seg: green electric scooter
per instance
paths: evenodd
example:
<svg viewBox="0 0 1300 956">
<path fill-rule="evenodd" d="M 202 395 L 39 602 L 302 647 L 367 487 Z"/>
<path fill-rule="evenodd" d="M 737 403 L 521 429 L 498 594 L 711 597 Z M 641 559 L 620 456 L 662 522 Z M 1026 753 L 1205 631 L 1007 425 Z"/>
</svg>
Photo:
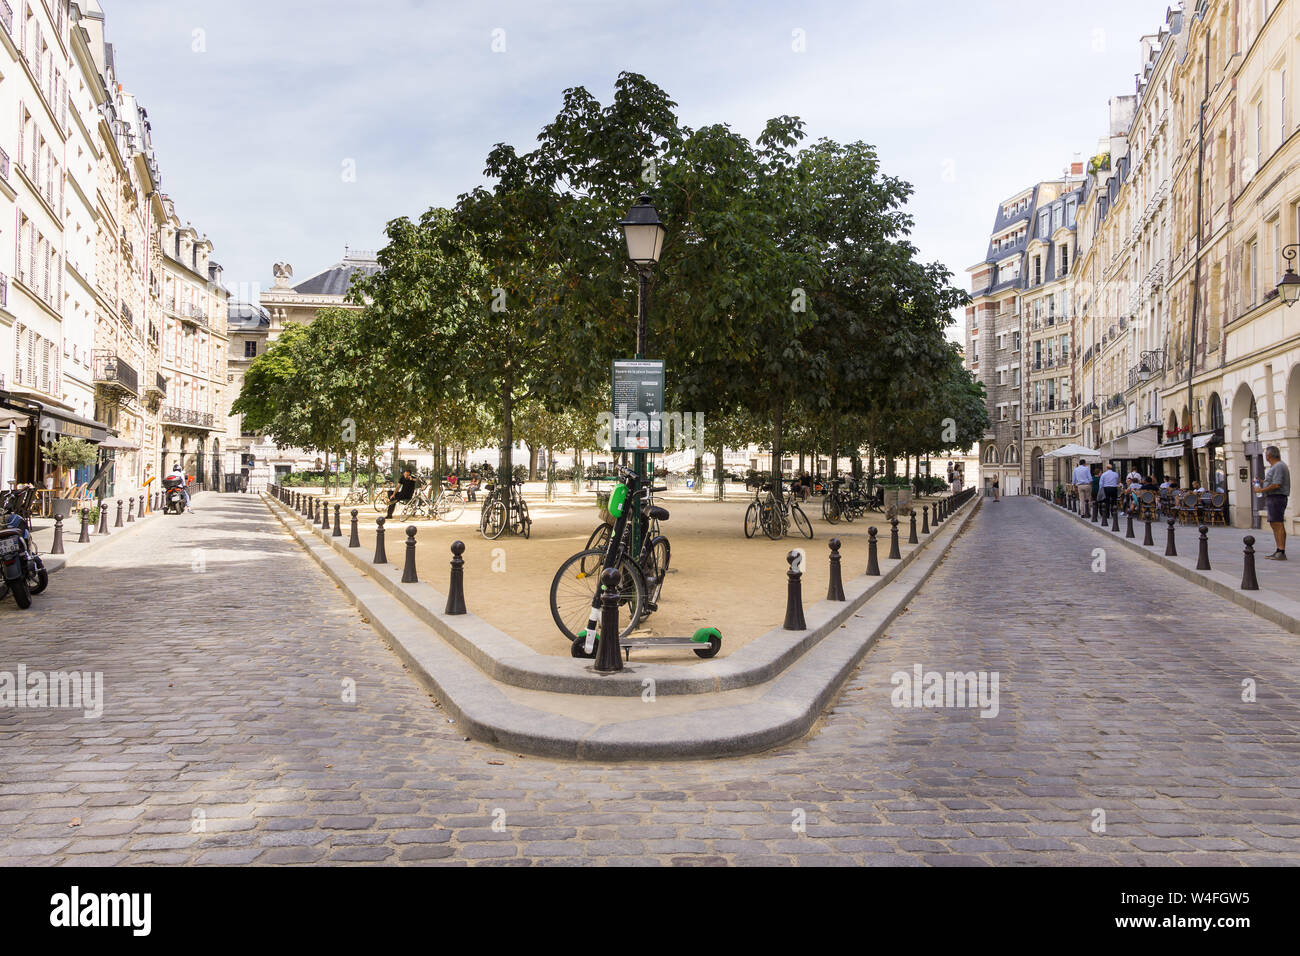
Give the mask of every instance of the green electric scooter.
<svg viewBox="0 0 1300 956">
<path fill-rule="evenodd" d="M 701 627 L 688 637 L 640 637 L 630 636 L 619 639 L 619 644 L 624 652 L 625 660 L 630 660 L 631 649 L 653 649 L 669 647 L 690 647 L 698 657 L 706 659 L 716 656 L 720 650 L 722 641 L 720 631 L 713 627 Z M 593 649 L 589 654 L 586 650 L 588 631 L 584 628 L 579 633 L 577 638 L 571 644 L 571 656 L 577 658 L 592 658 L 596 656 L 595 645 L 600 640 L 599 633 L 594 633 Z"/>
</svg>

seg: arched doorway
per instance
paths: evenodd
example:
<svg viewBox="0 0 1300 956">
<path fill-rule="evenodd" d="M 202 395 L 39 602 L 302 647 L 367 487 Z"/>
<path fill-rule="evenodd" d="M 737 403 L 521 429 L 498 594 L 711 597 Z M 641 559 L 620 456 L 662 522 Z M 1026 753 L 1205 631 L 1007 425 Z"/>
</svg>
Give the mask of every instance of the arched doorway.
<svg viewBox="0 0 1300 956">
<path fill-rule="evenodd" d="M 1263 471 L 1262 446 L 1259 439 L 1258 407 L 1251 388 L 1243 382 L 1235 391 L 1231 404 L 1230 420 L 1226 424 L 1228 486 L 1233 522 L 1239 527 L 1259 528 L 1260 523 L 1254 507 L 1254 498 L 1250 483 L 1252 479 L 1262 477 Z M 1248 476 L 1242 480 L 1239 472 L 1244 467 Z"/>
<path fill-rule="evenodd" d="M 1033 481 L 1036 486 L 1042 487 L 1045 483 L 1045 462 L 1043 458 L 1043 452 L 1041 446 L 1035 446 L 1031 452 L 1031 465 L 1033 477 Z"/>
<path fill-rule="evenodd" d="M 223 490 L 224 484 L 224 473 L 226 470 L 223 466 L 220 456 L 219 438 L 213 437 L 212 441 L 211 458 L 212 484 L 212 490 L 219 491 Z"/>
</svg>

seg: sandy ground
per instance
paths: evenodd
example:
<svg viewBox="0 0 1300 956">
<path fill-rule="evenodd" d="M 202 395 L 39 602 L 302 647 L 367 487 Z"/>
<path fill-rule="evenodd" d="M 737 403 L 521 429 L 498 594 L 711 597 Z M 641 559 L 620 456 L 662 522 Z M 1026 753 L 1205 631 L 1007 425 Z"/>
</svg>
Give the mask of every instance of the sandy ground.
<svg viewBox="0 0 1300 956">
<path fill-rule="evenodd" d="M 813 526 L 813 540 L 796 537 L 774 542 L 761 534 L 747 540 L 743 533 L 744 514 L 751 498 L 737 496 L 721 502 L 684 492 L 655 498 L 672 515 L 661 527 L 671 544 L 671 566 L 658 609 L 637 633 L 652 635 L 688 635 L 701 626 L 719 627 L 723 637 L 722 657 L 784 622 L 787 591 L 787 553 L 793 548 L 804 547 L 807 556 L 802 584 L 805 608 L 825 597 L 829 580 L 828 541 L 838 536 L 845 582 L 866 572 L 869 526 L 878 526 L 882 569 L 888 570 L 889 525 L 880 514 L 832 526 L 821 518 L 821 500 L 815 497 L 803 507 Z M 541 653 L 567 656 L 570 645 L 552 620 L 548 601 L 552 579 L 563 560 L 581 549 L 599 522 L 595 492 L 564 493 L 548 504 L 542 491 L 524 493 L 534 522 L 529 540 L 507 533 L 493 542 L 478 534 L 479 505 L 471 502 L 457 522 L 416 521 L 418 577 L 445 593 L 449 578 L 450 543 L 458 539 L 465 543 L 465 591 L 468 610 Z M 386 529 L 386 550 L 391 563 L 402 566 L 407 524 L 395 518 Z M 699 659 L 686 648 L 675 650 L 632 652 L 635 660 L 698 664 Z M 373 556 L 376 513 L 371 505 L 357 508 L 362 550 Z M 908 553 L 906 521 L 900 522 L 901 553 Z M 343 509 L 345 536 L 350 509 Z"/>
</svg>

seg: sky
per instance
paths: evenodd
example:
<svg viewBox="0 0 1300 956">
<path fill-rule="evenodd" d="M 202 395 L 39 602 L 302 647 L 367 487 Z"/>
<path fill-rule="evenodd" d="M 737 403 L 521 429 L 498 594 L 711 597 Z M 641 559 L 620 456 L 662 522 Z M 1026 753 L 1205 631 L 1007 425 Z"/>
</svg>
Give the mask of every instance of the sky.
<svg viewBox="0 0 1300 956">
<path fill-rule="evenodd" d="M 770 117 L 789 113 L 805 120 L 809 137 L 875 145 L 885 172 L 912 183 L 913 240 L 925 261 L 941 261 L 969 289 L 966 268 L 982 258 L 999 201 L 1033 183 L 1059 176 L 1074 158 L 1089 158 L 1106 129 L 1108 97 L 1133 93 L 1141 37 L 1163 27 L 1168 3 L 1149 0 L 1096 0 L 1086 5 L 1055 0 L 795 2 L 686 2 L 362 0 L 102 0 L 122 82 L 148 111 L 165 192 L 175 200 L 178 215 L 211 239 L 232 295 L 245 300 L 272 283 L 272 263 L 288 261 L 298 282 L 340 260 L 345 249 L 377 251 L 388 220 L 452 202 L 484 181 L 483 160 L 498 141 L 526 150 L 561 107 L 563 90 L 580 85 L 608 104 L 619 71 L 641 72 L 670 94 L 686 126 L 723 122 L 752 139 Z"/>
</svg>

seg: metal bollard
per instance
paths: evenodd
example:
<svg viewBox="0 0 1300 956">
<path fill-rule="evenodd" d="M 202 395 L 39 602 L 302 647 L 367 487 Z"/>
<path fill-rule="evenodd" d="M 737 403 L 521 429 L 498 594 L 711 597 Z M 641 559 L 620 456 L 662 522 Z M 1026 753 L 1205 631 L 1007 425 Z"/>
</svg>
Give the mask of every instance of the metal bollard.
<svg viewBox="0 0 1300 956">
<path fill-rule="evenodd" d="M 350 548 L 360 548 L 358 528 L 358 509 L 352 509 L 351 513 L 350 536 L 348 546 Z"/>
<path fill-rule="evenodd" d="M 464 561 L 462 555 L 466 548 L 462 541 L 456 539 L 451 546 L 452 557 L 451 562 L 450 583 L 445 613 L 449 615 L 462 615 L 467 613 L 463 587 L 463 575 Z"/>
<path fill-rule="evenodd" d="M 135 506 L 135 500 L 134 497 L 127 499 L 127 512 L 126 519 L 127 523 L 133 523 L 135 520 L 134 510 Z"/>
<path fill-rule="evenodd" d="M 417 583 L 418 579 L 416 571 L 415 560 L 416 536 L 417 530 L 414 525 L 409 525 L 406 530 L 405 564 L 401 578 L 401 583 Z"/>
<path fill-rule="evenodd" d="M 141 520 L 146 515 L 145 507 L 145 494 L 140 494 L 139 499 L 138 513 Z"/>
<path fill-rule="evenodd" d="M 1169 518 L 1167 521 L 1168 528 L 1167 537 L 1167 543 L 1165 552 L 1165 556 L 1177 556 L 1175 541 L 1175 518 Z"/>
<path fill-rule="evenodd" d="M 788 580 L 787 605 L 785 620 L 783 627 L 786 630 L 806 630 L 807 628 L 803 612 L 801 586 L 802 570 L 795 570 L 795 563 L 799 558 L 799 554 L 795 551 L 790 551 L 787 556 L 787 561 L 790 566 L 787 576 Z"/>
<path fill-rule="evenodd" d="M 320 526 L 324 531 L 330 531 L 330 527 L 329 507 L 328 502 L 321 500 L 319 511 Z"/>
<path fill-rule="evenodd" d="M 891 544 L 890 551 L 887 558 L 897 560 L 901 559 L 901 553 L 899 547 L 899 543 L 898 518 L 890 518 L 891 526 Z"/>
<path fill-rule="evenodd" d="M 874 527 L 869 527 L 869 556 L 866 574 L 872 576 L 879 576 L 881 573 L 878 561 L 878 556 L 877 529 Z"/>
<path fill-rule="evenodd" d="M 1119 512 L 1117 506 L 1111 505 L 1109 507 L 1112 514 L 1112 521 L 1111 530 L 1116 533 L 1120 531 L 1119 522 Z"/>
<path fill-rule="evenodd" d="M 1100 523 L 1100 510 L 1099 503 L 1094 500 L 1090 502 L 1090 519 L 1092 523 Z"/>
<path fill-rule="evenodd" d="M 80 534 L 76 543 L 83 544 L 89 542 L 89 510 L 85 508 L 81 508 L 81 523 Z"/>
<path fill-rule="evenodd" d="M 930 509 L 929 505 L 923 505 L 923 521 L 921 531 L 922 535 L 928 535 L 931 531 L 929 517 L 929 513 Z"/>
<path fill-rule="evenodd" d="M 386 518 L 382 516 L 376 519 L 377 528 L 376 537 L 376 547 L 374 557 L 372 563 L 379 565 L 388 563 L 385 547 L 385 532 L 384 527 Z"/>
<path fill-rule="evenodd" d="M 599 673 L 614 673 L 622 670 L 623 665 L 619 637 L 619 606 L 621 571 L 617 566 L 603 570 L 601 577 L 603 591 L 601 601 L 601 615 L 598 646 L 594 670 Z"/>
<path fill-rule="evenodd" d="M 1260 590 L 1256 574 L 1254 546 L 1255 538 L 1248 534 L 1244 539 L 1244 566 L 1241 590 Z"/>
<path fill-rule="evenodd" d="M 64 549 L 63 534 L 63 516 L 56 516 L 55 520 L 53 541 L 49 554 L 61 554 L 65 553 Z"/>
<path fill-rule="evenodd" d="M 332 537 L 342 537 L 340 514 L 340 504 L 334 504 L 334 527 Z"/>
<path fill-rule="evenodd" d="M 1202 525 L 1198 527 L 1199 534 L 1197 570 L 1211 570 L 1208 548 L 1208 526 Z"/>
<path fill-rule="evenodd" d="M 117 505 L 116 518 L 114 527 L 119 528 L 124 527 L 124 515 L 123 506 L 124 504 L 122 499 L 117 499 Z"/>
<path fill-rule="evenodd" d="M 99 499 L 99 524 L 97 533 L 106 535 L 110 534 L 107 511 L 103 499 Z"/>
<path fill-rule="evenodd" d="M 1133 525 L 1133 516 L 1131 511 L 1126 512 L 1127 522 L 1127 526 L 1125 534 L 1125 537 L 1131 539 L 1136 537 Z"/>
<path fill-rule="evenodd" d="M 1145 531 L 1144 535 L 1143 546 L 1153 546 L 1154 542 L 1152 534 L 1152 524 L 1150 518 L 1144 518 Z"/>
<path fill-rule="evenodd" d="M 839 552 L 842 544 L 839 539 L 834 538 L 829 541 L 830 555 L 830 577 L 827 595 L 827 601 L 845 601 L 846 599 L 842 584 L 841 559 Z"/>
<path fill-rule="evenodd" d="M 910 513 L 908 544 L 918 544 L 917 525 L 916 515 L 914 509 Z"/>
</svg>

